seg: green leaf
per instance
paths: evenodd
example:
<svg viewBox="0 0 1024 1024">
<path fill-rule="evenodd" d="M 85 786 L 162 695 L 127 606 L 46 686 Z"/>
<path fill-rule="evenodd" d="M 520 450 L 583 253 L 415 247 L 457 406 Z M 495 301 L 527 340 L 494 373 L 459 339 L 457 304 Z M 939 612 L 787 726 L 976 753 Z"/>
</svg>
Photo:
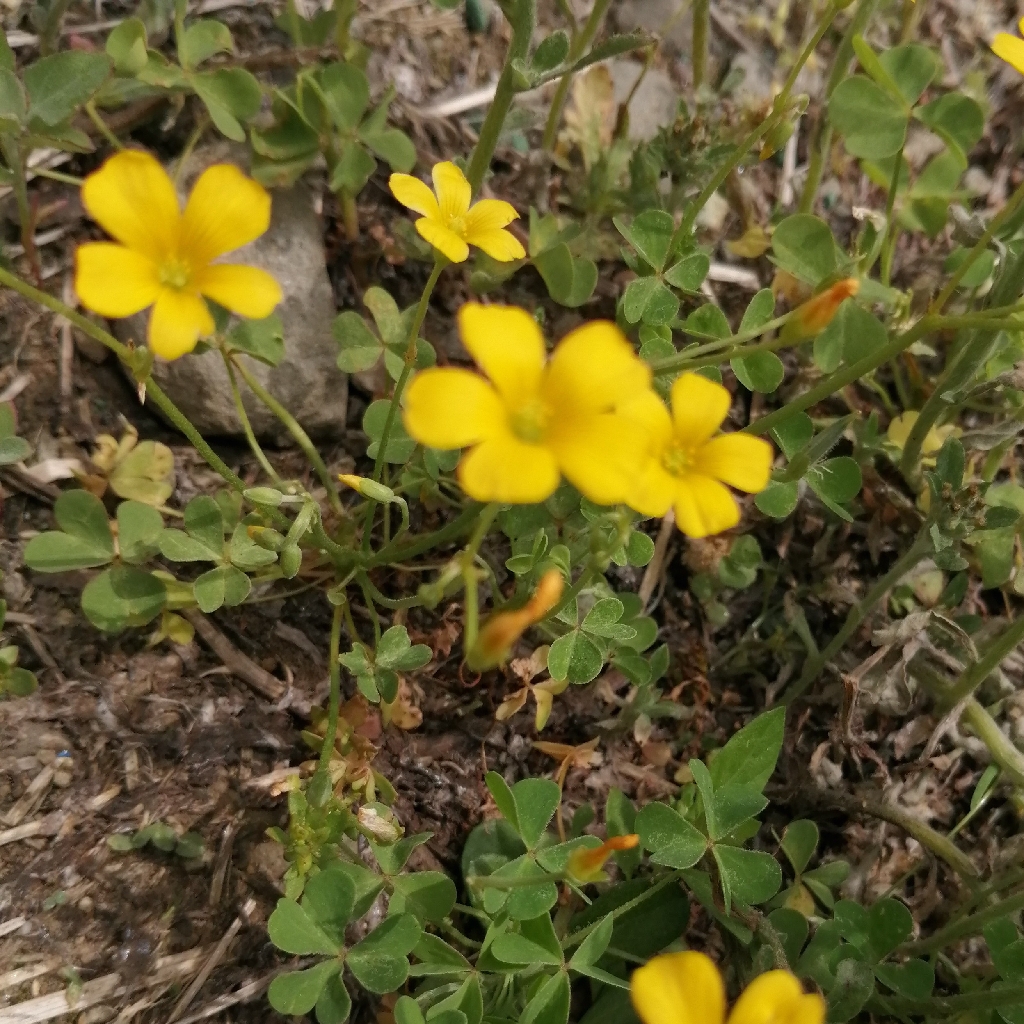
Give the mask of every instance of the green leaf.
<svg viewBox="0 0 1024 1024">
<path fill-rule="evenodd" d="M 728 911 L 731 899 L 746 905 L 756 905 L 765 902 L 777 893 L 782 883 L 782 872 L 777 860 L 765 853 L 724 845 L 717 845 L 712 848 L 719 869 L 723 890 L 726 894 L 726 907 Z"/>
<path fill-rule="evenodd" d="M 390 404 L 390 400 L 383 399 L 372 402 L 368 407 L 363 418 L 363 430 L 371 440 L 366 453 L 371 458 L 376 458 Z M 407 462 L 416 446 L 416 442 L 408 436 L 401 421 L 401 416 L 397 415 L 393 422 L 384 459 L 388 463 L 403 464 Z"/>
<path fill-rule="evenodd" d="M 889 898 L 884 898 L 873 904 L 867 911 L 867 929 L 871 950 L 876 960 L 881 960 L 912 935 L 914 923 L 910 911 L 899 901 Z"/>
<path fill-rule="evenodd" d="M 609 837 L 634 834 L 636 830 L 636 810 L 631 800 L 618 788 L 612 787 L 609 791 L 606 803 L 605 815 Z M 638 846 L 630 850 L 618 851 L 613 855 L 616 862 L 628 879 L 636 871 L 642 860 L 642 851 Z"/>
<path fill-rule="evenodd" d="M 729 784 L 715 791 L 714 798 L 716 833 L 712 838 L 718 840 L 725 838 L 764 810 L 768 802 L 757 787 Z"/>
<path fill-rule="evenodd" d="M 848 298 L 843 301 L 832 320 L 814 340 L 813 353 L 815 363 L 823 373 L 833 373 L 843 362 L 852 363 L 883 347 L 887 342 L 886 328 L 873 315 Z"/>
<path fill-rule="evenodd" d="M 705 279 L 710 268 L 710 258 L 703 252 L 693 252 L 684 256 L 664 273 L 664 280 L 673 286 L 687 292 L 698 293 Z"/>
<path fill-rule="evenodd" d="M 779 935 L 790 967 L 796 965 L 808 934 L 809 928 L 808 920 L 799 912 L 786 907 L 782 907 L 773 911 L 768 917 L 769 922 Z"/>
<path fill-rule="evenodd" d="M 92 97 L 106 79 L 110 71 L 110 62 L 105 55 L 75 50 L 69 50 L 39 59 L 24 71 L 24 83 L 29 101 L 29 115 L 49 126 L 57 126 L 72 116 L 80 105 Z"/>
<path fill-rule="evenodd" d="M 559 304 L 572 308 L 579 306 L 588 300 L 593 292 L 597 279 L 597 266 L 590 259 L 573 257 L 567 245 L 562 242 L 534 256 L 532 261 L 544 280 L 550 295 Z"/>
<path fill-rule="evenodd" d="M 505 932 L 497 937 L 490 947 L 491 952 L 500 960 L 507 964 L 522 965 L 541 963 L 560 966 L 562 962 L 561 958 L 539 944 L 520 934 Z"/>
<path fill-rule="evenodd" d="M 860 34 L 854 34 L 852 41 L 853 48 L 861 65 L 874 82 L 890 96 L 903 105 L 905 100 L 900 87 L 883 64 L 870 46 Z M 908 114 L 910 103 L 906 103 Z"/>
<path fill-rule="evenodd" d="M 421 926 L 412 914 L 400 914 L 386 919 L 373 931 L 348 951 L 346 959 L 347 965 L 360 984 L 372 992 L 384 994 L 395 991 L 408 978 L 409 968 L 407 956 L 417 944 L 421 934 Z"/>
<path fill-rule="evenodd" d="M 734 358 L 729 362 L 739 382 L 749 390 L 767 394 L 775 391 L 784 378 L 785 370 L 782 361 L 773 352 L 764 351 L 753 353 L 747 356 Z"/>
<path fill-rule="evenodd" d="M 934 969 L 929 962 L 918 959 L 912 959 L 900 964 L 880 964 L 875 967 L 875 975 L 886 986 L 905 998 L 921 1001 L 926 1000 L 931 996 L 935 981 Z"/>
<path fill-rule="evenodd" d="M 899 102 L 867 77 L 855 75 L 841 81 L 834 91 L 829 101 L 829 116 L 835 129 L 843 136 L 847 150 L 854 156 L 865 159 L 875 160 L 893 156 L 901 150 L 905 141 L 907 126 L 907 115 Z"/>
<path fill-rule="evenodd" d="M 561 797 L 559 786 L 554 781 L 546 779 L 525 779 L 516 783 L 511 791 L 515 804 L 518 824 L 517 831 L 528 849 L 533 849 L 538 844 L 555 812 Z"/>
<path fill-rule="evenodd" d="M 25 439 L 17 436 L 10 436 L 0 439 L 0 465 L 10 465 L 24 460 L 31 452 L 31 447 Z"/>
<path fill-rule="evenodd" d="M 394 914 L 409 913 L 415 916 L 421 924 L 436 923 L 444 920 L 452 910 L 457 899 L 457 891 L 454 883 L 445 873 L 434 871 L 418 871 L 411 874 L 402 874 L 393 878 L 394 891 L 389 906 L 389 913 Z"/>
<path fill-rule="evenodd" d="M 259 110 L 262 94 L 258 81 L 244 68 L 222 68 L 215 71 L 196 73 L 190 79 L 197 94 L 205 105 L 219 131 L 227 137 L 235 141 L 245 141 L 245 131 L 240 123 L 253 119 Z"/>
<path fill-rule="evenodd" d="M 380 844 L 371 840 L 370 845 L 381 871 L 389 875 L 397 875 L 402 869 L 415 849 L 429 841 L 433 834 L 429 832 L 424 832 L 405 837 L 392 844 Z"/>
<path fill-rule="evenodd" d="M 552 678 L 559 681 L 565 679 L 575 684 L 582 684 L 592 681 L 599 674 L 604 663 L 604 656 L 595 644 L 579 629 L 573 629 L 553 642 L 548 652 L 547 666 Z"/>
<path fill-rule="evenodd" d="M 499 811 L 507 822 L 518 834 L 519 828 L 518 813 L 514 796 L 512 791 L 501 775 L 493 771 L 489 771 L 485 776 L 485 783 Z"/>
<path fill-rule="evenodd" d="M 624 610 L 623 603 L 616 598 L 604 598 L 595 602 L 584 618 L 581 624 L 581 629 L 593 635 L 616 640 L 629 640 L 635 637 L 636 631 L 630 627 L 620 623 Z"/>
<path fill-rule="evenodd" d="M 862 483 L 860 467 L 852 457 L 842 456 L 827 460 L 809 469 L 806 475 L 808 484 L 820 498 L 834 505 L 840 505 L 849 502 L 859 493 Z"/>
<path fill-rule="evenodd" d="M 701 338 L 726 339 L 731 336 L 731 330 L 723 312 L 718 306 L 708 303 L 698 308 L 688 315 L 684 324 L 684 331 L 688 334 Z"/>
<path fill-rule="evenodd" d="M 709 768 L 710 776 L 717 790 L 731 783 L 750 786 L 763 790 L 773 772 L 782 746 L 785 724 L 785 708 L 780 706 L 758 716 L 731 737 L 725 746 L 710 761 Z"/>
<path fill-rule="evenodd" d="M 755 496 L 755 505 L 762 513 L 776 519 L 783 519 L 792 513 L 798 503 L 799 491 L 798 481 L 778 482 L 773 481 L 762 491 Z"/>
<path fill-rule="evenodd" d="M 541 71 L 548 71 L 563 63 L 568 55 L 569 49 L 569 38 L 566 32 L 562 30 L 557 30 L 542 40 L 533 53 L 531 62 L 534 69 Z"/>
<path fill-rule="evenodd" d="M 353 310 L 347 310 L 339 315 L 332 324 L 332 334 L 339 347 L 337 362 L 338 368 L 347 373 L 355 373 L 369 369 L 377 363 L 383 351 L 382 343 L 367 326 L 362 317 Z"/>
<path fill-rule="evenodd" d="M 799 875 L 805 871 L 817 847 L 819 839 L 819 831 L 817 826 L 813 821 L 801 819 L 790 823 L 786 828 L 782 836 L 781 847 L 792 865 L 795 872 Z"/>
<path fill-rule="evenodd" d="M 376 132 L 360 131 L 360 138 L 373 153 L 387 163 L 394 172 L 409 173 L 415 165 L 417 160 L 416 148 L 407 135 L 397 128 L 388 128 Z"/>
<path fill-rule="evenodd" d="M 349 874 L 330 866 L 307 879 L 300 907 L 315 924 L 340 948 L 345 942 L 345 928 L 354 915 L 355 889 Z"/>
<path fill-rule="evenodd" d="M 960 93 L 953 92 L 945 94 L 937 99 L 914 111 L 915 117 L 942 137 L 953 142 L 963 154 L 969 153 L 980 139 L 984 131 L 984 112 L 976 101 Z"/>
<path fill-rule="evenodd" d="M 282 322 L 277 314 L 272 314 L 268 317 L 260 320 L 243 320 L 231 329 L 228 334 L 228 340 L 231 346 L 270 366 L 278 366 L 284 356 L 285 352 Z"/>
<path fill-rule="evenodd" d="M 902 98 L 909 104 L 914 105 L 936 76 L 940 68 L 933 50 L 921 44 L 911 43 L 894 47 L 879 54 L 878 60 L 897 87 Z"/>
<path fill-rule="evenodd" d="M 178 52 L 179 62 L 185 70 L 192 70 L 210 57 L 219 52 L 234 52 L 234 46 L 231 33 L 227 26 L 221 22 L 211 19 L 203 19 L 194 22 L 186 28 L 184 33 L 178 41 Z"/>
<path fill-rule="evenodd" d="M 146 624 L 158 615 L 165 605 L 167 594 L 165 585 L 161 580 L 147 572 L 130 566 L 114 566 L 90 581 L 83 591 L 81 599 L 83 612 L 93 625 L 104 631 L 115 632 L 128 625 L 137 626 Z"/>
<path fill-rule="evenodd" d="M 568 976 L 561 971 L 548 978 L 536 994 L 527 1005 L 519 1019 L 519 1024 L 566 1024 L 569 1016 L 571 993 Z"/>
<path fill-rule="evenodd" d="M 805 282 L 815 286 L 826 277 L 836 272 L 838 267 L 837 248 L 829 226 L 817 217 L 807 214 L 796 214 L 784 219 L 776 228 L 772 236 L 772 251 L 778 266 Z"/>
<path fill-rule="evenodd" d="M 600 923 L 584 940 L 579 946 L 569 962 L 569 968 L 578 971 L 596 964 L 602 957 L 611 941 L 614 925 L 614 917 L 609 913 Z"/>
<path fill-rule="evenodd" d="M 340 157 L 333 167 L 329 182 L 330 188 L 334 191 L 344 190 L 352 195 L 357 195 L 363 188 L 376 169 L 376 162 L 373 156 L 357 142 L 351 142 L 343 147 Z"/>
<path fill-rule="evenodd" d="M 289 1016 L 305 1014 L 312 1010 L 329 978 L 339 975 L 340 965 L 336 960 L 328 960 L 302 971 L 286 972 L 274 978 L 268 989 L 268 998 L 271 1005 L 278 1012 Z"/>
<path fill-rule="evenodd" d="M 635 324 L 642 319 L 645 324 L 656 326 L 670 323 L 678 313 L 679 302 L 670 290 L 656 277 L 640 277 L 630 282 L 625 291 L 622 308 L 623 314 L 628 323 Z"/>
<path fill-rule="evenodd" d="M 146 26 L 140 18 L 130 17 L 114 27 L 107 38 L 105 49 L 112 61 L 116 72 L 123 75 L 136 76 L 148 63 Z"/>
<path fill-rule="evenodd" d="M 14 71 L 16 66 L 16 58 L 8 42 L 4 31 L 0 31 L 0 69 L 8 71 Z"/>
<path fill-rule="evenodd" d="M 119 505 L 117 511 L 118 533 L 118 543 L 121 559 L 127 563 L 139 564 L 148 560 L 159 548 L 159 537 L 164 528 L 163 519 L 159 511 L 148 505 L 133 501 L 125 501 Z"/>
<path fill-rule="evenodd" d="M 305 909 L 292 899 L 281 898 L 267 923 L 268 933 L 274 945 L 285 952 L 298 955 L 322 954 L 335 955 L 340 951 L 340 943 L 336 942 L 319 926 Z"/>
<path fill-rule="evenodd" d="M 108 478 L 111 488 L 119 497 L 136 500 L 156 506 L 162 505 L 173 492 L 173 473 L 174 465 L 173 454 L 168 447 L 158 442 L 147 440 L 136 445 L 117 465 Z"/>
<path fill-rule="evenodd" d="M 861 1011 L 874 992 L 875 987 L 873 974 L 870 967 L 856 959 L 845 959 L 840 962 L 835 972 L 835 984 L 828 993 L 828 1021 L 842 1024 L 854 1017 Z"/>
<path fill-rule="evenodd" d="M 29 567 L 39 572 L 59 572 L 105 565 L 114 558 L 114 544 L 105 509 L 99 499 L 85 490 L 71 490 L 61 494 L 55 503 L 54 514 L 61 531 L 49 531 L 31 539 L 25 549 L 23 558 Z"/>
<path fill-rule="evenodd" d="M 761 328 L 773 319 L 776 301 L 775 296 L 770 287 L 758 291 L 751 300 L 744 313 L 740 323 L 739 332 L 743 333 Z"/>
<path fill-rule="evenodd" d="M 353 131 L 359 124 L 369 104 L 369 85 L 365 74 L 356 66 L 347 62 L 336 62 L 322 68 L 319 79 L 325 105 L 335 125 L 343 131 Z"/>
<path fill-rule="evenodd" d="M 339 972 L 329 977 L 317 1000 L 315 1010 L 319 1024 L 341 1024 L 348 1019 L 351 1009 L 351 999 L 345 986 L 342 974 Z"/>
<path fill-rule="evenodd" d="M 437 1003 L 428 1011 L 427 1020 L 439 1024 L 481 1024 L 483 1013 L 483 1000 L 479 978 L 474 976 L 467 979 L 456 992 Z"/>
<path fill-rule="evenodd" d="M 174 529 L 166 529 L 159 536 L 159 548 L 162 555 L 170 561 L 181 562 L 207 561 L 216 562 L 223 556 L 220 552 L 215 552 L 199 541 L 191 537 L 182 531 Z"/>
<path fill-rule="evenodd" d="M 438 936 L 424 932 L 413 951 L 413 955 L 422 962 L 411 966 L 410 977 L 465 974 L 473 970 L 472 964 L 459 952 Z M 398 1006 L 395 1010 L 396 1022 L 398 1018 Z"/>
<path fill-rule="evenodd" d="M 641 843 L 652 855 L 652 862 L 675 868 L 690 868 L 700 860 L 707 848 L 707 839 L 676 812 L 664 804 L 652 803 L 642 808 L 637 815 L 635 824 Z"/>
<path fill-rule="evenodd" d="M 673 217 L 666 211 L 653 209 L 640 212 L 627 226 L 619 216 L 612 219 L 618 230 L 632 245 L 643 260 L 655 271 L 660 271 L 664 268 L 675 229 Z"/>
<path fill-rule="evenodd" d="M 184 526 L 189 536 L 219 557 L 223 555 L 224 543 L 224 531 L 223 516 L 220 506 L 215 499 L 207 495 L 198 495 L 189 502 L 184 513 Z"/>
<path fill-rule="evenodd" d="M 239 605 L 248 597 L 251 590 L 251 582 L 248 576 L 231 564 L 217 566 L 199 576 L 193 584 L 193 592 L 197 603 L 202 612 L 209 614 L 223 606 L 232 607 Z"/>
</svg>

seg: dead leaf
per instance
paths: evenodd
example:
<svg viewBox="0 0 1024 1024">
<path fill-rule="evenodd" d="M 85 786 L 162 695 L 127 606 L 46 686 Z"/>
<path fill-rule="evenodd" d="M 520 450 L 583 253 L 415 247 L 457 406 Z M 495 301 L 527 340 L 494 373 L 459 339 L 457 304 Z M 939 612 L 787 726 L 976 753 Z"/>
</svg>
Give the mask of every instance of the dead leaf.
<svg viewBox="0 0 1024 1024">
<path fill-rule="evenodd" d="M 740 258 L 755 259 L 763 255 L 770 246 L 771 242 L 768 234 L 762 226 L 756 224 L 752 224 L 747 226 L 743 235 L 738 239 L 726 242 L 726 249 L 732 254 Z"/>
<path fill-rule="evenodd" d="M 574 144 L 581 152 L 585 169 L 589 171 L 601 158 L 612 144 L 617 114 L 612 76 L 605 65 L 595 65 L 584 74 L 576 76 L 573 82 L 571 99 L 565 110 L 564 121 L 565 127 L 559 136 L 564 151 L 570 150 Z"/>
<path fill-rule="evenodd" d="M 381 702 L 381 716 L 383 725 L 393 724 L 397 728 L 404 731 L 416 729 L 422 724 L 423 718 L 422 710 L 417 706 L 413 689 L 404 678 L 400 678 L 398 691 L 395 702 L 389 704 Z"/>
</svg>

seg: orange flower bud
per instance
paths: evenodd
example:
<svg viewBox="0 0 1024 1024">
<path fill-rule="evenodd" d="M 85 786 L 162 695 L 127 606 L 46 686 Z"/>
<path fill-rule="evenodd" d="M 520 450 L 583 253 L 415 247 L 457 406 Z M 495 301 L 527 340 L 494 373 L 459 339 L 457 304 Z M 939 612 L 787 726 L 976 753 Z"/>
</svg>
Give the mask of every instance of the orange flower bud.
<svg viewBox="0 0 1024 1024">
<path fill-rule="evenodd" d="M 609 838 L 598 847 L 580 847 L 573 851 L 568 860 L 567 868 L 572 877 L 582 883 L 602 881 L 606 877 L 603 871 L 604 866 L 613 853 L 634 848 L 639 844 L 639 837 L 636 833 Z"/>
<path fill-rule="evenodd" d="M 530 626 L 540 621 L 560 600 L 564 585 L 564 580 L 560 571 L 553 569 L 544 574 L 530 600 L 522 608 L 512 611 L 494 613 L 482 626 L 476 642 L 467 655 L 467 664 L 473 671 L 482 671 L 496 666 L 507 658 L 513 645 Z"/>
<path fill-rule="evenodd" d="M 814 296 L 798 308 L 785 326 L 782 333 L 783 338 L 790 341 L 799 340 L 817 335 L 829 325 L 843 301 L 858 294 L 861 282 L 855 278 L 847 278 L 837 282 L 824 291 Z"/>
</svg>

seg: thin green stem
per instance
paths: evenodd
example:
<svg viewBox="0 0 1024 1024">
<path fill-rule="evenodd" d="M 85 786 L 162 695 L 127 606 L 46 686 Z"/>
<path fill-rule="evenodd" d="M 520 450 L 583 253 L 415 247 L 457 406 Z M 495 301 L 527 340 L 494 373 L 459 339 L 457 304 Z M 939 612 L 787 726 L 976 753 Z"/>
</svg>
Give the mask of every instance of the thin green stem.
<svg viewBox="0 0 1024 1024">
<path fill-rule="evenodd" d="M 796 310 L 792 310 L 756 328 L 752 328 L 727 338 L 708 342 L 685 350 L 675 355 L 652 361 L 650 365 L 655 375 L 671 373 L 705 363 L 695 361 L 699 356 L 716 355 L 715 363 L 731 357 L 734 349 L 738 355 L 758 350 L 756 346 L 744 347 L 746 342 L 783 326 L 795 314 Z M 682 322 L 674 321 L 671 326 L 675 329 L 685 330 L 685 326 Z"/>
<path fill-rule="evenodd" d="M 831 146 L 833 133 L 823 105 L 816 122 L 809 144 L 809 160 L 808 171 L 798 210 L 803 213 L 811 213 Z M 852 18 L 837 49 L 826 85 L 824 96 L 824 105 L 828 102 L 834 90 L 846 76 L 853 53 L 853 37 L 862 32 L 879 0 L 860 0 Z"/>
<path fill-rule="evenodd" d="M 478 140 L 470 159 L 466 174 L 474 197 L 480 191 L 508 113 L 517 91 L 516 82 L 517 74 L 513 63 L 518 60 L 527 60 L 535 21 L 535 0 L 511 0 L 504 10 L 511 26 L 512 34 L 504 65 L 496 87 L 495 95 L 481 128 Z"/>
<path fill-rule="evenodd" d="M 886 224 L 885 234 L 881 248 L 881 259 L 880 274 L 883 285 L 889 287 L 891 280 L 891 270 L 898 233 L 898 227 L 894 222 L 894 212 L 896 196 L 898 191 L 901 170 L 903 165 L 903 150 L 902 146 L 896 156 L 887 196 L 885 216 Z"/>
<path fill-rule="evenodd" d="M 433 291 L 442 271 L 448 264 L 448 260 L 438 256 L 420 297 L 407 337 L 402 370 L 393 392 L 379 442 L 372 478 L 376 482 L 380 482 L 385 462 L 385 456 L 401 403 L 402 395 L 414 368 L 418 346 L 417 341 Z M 378 502 L 370 497 L 367 501 L 364 525 L 362 546 L 364 551 L 368 551 L 375 512 Z"/>
<path fill-rule="evenodd" d="M 987 249 L 992 240 L 1003 224 L 1007 222 L 1024 203 L 1024 181 L 1017 188 L 1004 206 L 990 222 L 985 231 L 953 274 L 929 308 L 929 313 L 939 313 L 975 262 Z"/>
<path fill-rule="evenodd" d="M 97 110 L 94 101 L 90 100 L 84 106 L 84 110 L 97 129 L 110 145 L 117 150 L 122 150 L 124 146 L 103 119 Z"/>
<path fill-rule="evenodd" d="M 330 688 L 327 726 L 321 752 L 319 770 L 328 770 L 336 739 L 340 705 L 341 682 L 340 649 L 340 640 L 344 605 L 337 605 L 333 610 L 329 644 L 329 658 Z"/>
<path fill-rule="evenodd" d="M 78 187 L 82 186 L 84 182 L 83 178 L 46 168 L 37 166 L 30 170 L 33 175 L 68 184 Z"/>
<path fill-rule="evenodd" d="M 34 220 L 29 199 L 25 166 L 25 152 L 14 136 L 5 134 L 0 137 L 0 149 L 11 173 L 13 190 L 18 213 L 21 243 L 35 280 L 40 281 L 40 271 L 34 241 Z"/>
<path fill-rule="evenodd" d="M 464 602 L 465 614 L 463 647 L 466 652 L 471 652 L 476 644 L 479 623 L 478 584 L 478 575 L 474 564 L 480 547 L 500 508 L 497 503 L 490 503 L 482 509 L 469 541 L 460 559 L 464 590 Z"/>
<path fill-rule="evenodd" d="M 398 538 L 389 545 L 370 556 L 364 563 L 366 568 L 382 565 L 387 565 L 414 558 L 433 549 L 452 542 L 471 531 L 483 506 L 477 503 L 470 503 L 460 515 L 440 529 L 424 535 L 412 536 L 408 535 Z"/>
<path fill-rule="evenodd" d="M 980 934 L 987 925 L 1004 917 L 1008 917 L 1024 909 L 1024 891 L 1001 899 L 996 903 L 947 926 L 925 939 L 905 944 L 900 950 L 912 956 L 927 955 L 970 936 Z M 1021 996 L 1016 1001 L 1021 1001 Z"/>
<path fill-rule="evenodd" d="M 239 390 L 233 364 L 225 352 L 221 352 L 228 377 L 237 414 L 249 445 L 264 471 L 275 484 L 281 484 L 281 479 L 267 458 L 254 433 Z"/>
<path fill-rule="evenodd" d="M 613 919 L 623 916 L 658 894 L 664 888 L 682 876 L 682 871 L 678 870 L 671 872 L 660 879 L 649 888 L 632 899 L 615 908 L 611 913 Z M 604 923 L 604 915 L 597 920 L 562 939 L 560 944 L 564 951 L 579 945 L 596 929 Z"/>
<path fill-rule="evenodd" d="M 878 1011 L 873 1014 L 876 1019 L 891 1019 L 897 1016 L 905 1019 L 910 1016 L 921 1016 L 928 1021 L 943 1018 L 956 1018 L 963 1014 L 968 1014 L 973 1018 L 981 1012 L 1017 1006 L 1024 1002 L 1024 985 L 1018 984 L 952 996 L 934 996 L 920 1000 L 907 997 L 890 997 L 874 1000 L 869 1005 L 874 1010 L 874 1001 L 878 1003 Z"/>
<path fill-rule="evenodd" d="M 946 704 L 951 707 L 955 706 L 972 694 L 982 682 L 999 667 L 1003 660 L 1024 642 L 1024 614 L 1011 623 L 1001 634 L 991 641 L 978 661 L 967 668 L 957 681 L 949 690 L 946 696 Z"/>
<path fill-rule="evenodd" d="M 315 470 L 327 492 L 328 500 L 333 510 L 340 516 L 344 517 L 346 513 L 342 504 L 335 481 L 311 439 L 295 418 L 277 399 L 272 396 L 246 367 L 243 361 L 233 355 L 229 358 L 251 391 L 273 414 L 285 427 L 302 450 L 308 460 Z"/>
<path fill-rule="evenodd" d="M 196 124 L 175 164 L 174 182 L 176 186 L 179 184 L 185 167 L 191 155 L 210 123 L 209 118 L 204 114 L 199 117 Z"/>
<path fill-rule="evenodd" d="M 380 591 L 372 582 L 365 571 L 360 571 L 356 577 L 357 582 L 369 592 L 375 603 L 390 610 L 405 609 L 420 606 L 423 602 L 418 596 L 396 599 L 389 598 Z"/>
<path fill-rule="evenodd" d="M 692 74 L 694 92 L 700 89 L 706 79 L 709 42 L 710 16 L 710 0 L 694 0 L 692 18 L 692 45 L 691 52 Z"/>
<path fill-rule="evenodd" d="M 895 584 L 931 551 L 932 543 L 927 529 L 922 527 L 913 543 L 893 565 L 888 572 L 873 584 L 858 603 L 851 608 L 843 625 L 826 647 L 815 656 L 807 657 L 800 678 L 788 688 L 781 701 L 787 705 L 803 694 L 816 679 L 825 666 L 837 655 L 869 613 Z"/>
<path fill-rule="evenodd" d="M 610 4 L 610 0 L 596 0 L 589 16 L 582 29 L 574 31 L 567 60 L 570 65 L 580 59 L 589 48 L 598 31 Z M 549 111 L 542 142 L 544 151 L 549 153 L 553 151 L 564 105 L 574 76 L 572 71 L 567 71 L 559 80 Z"/>
<path fill-rule="evenodd" d="M 53 0 L 52 5 L 47 13 L 45 21 L 39 34 L 39 45 L 40 55 L 44 57 L 56 52 L 62 22 L 72 0 Z"/>
</svg>

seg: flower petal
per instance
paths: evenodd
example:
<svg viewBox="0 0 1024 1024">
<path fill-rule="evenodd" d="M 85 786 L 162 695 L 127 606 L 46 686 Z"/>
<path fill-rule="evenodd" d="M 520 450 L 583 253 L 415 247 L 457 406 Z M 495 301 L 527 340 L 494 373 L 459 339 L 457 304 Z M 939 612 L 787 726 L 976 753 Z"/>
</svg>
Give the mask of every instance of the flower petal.
<svg viewBox="0 0 1024 1024">
<path fill-rule="evenodd" d="M 740 511 L 737 502 L 731 493 L 722 483 L 707 476 L 692 474 L 677 480 L 674 504 L 678 528 L 686 535 L 693 538 L 701 538 L 728 530 L 737 525 L 740 518 Z"/>
<path fill-rule="evenodd" d="M 625 501 L 632 489 L 639 465 L 643 463 L 648 441 L 635 422 L 614 413 L 580 414 L 571 410 L 556 409 L 547 434 L 547 444 L 555 454 L 562 472 L 585 497 L 600 505 L 610 505 Z"/>
<path fill-rule="evenodd" d="M 271 198 L 265 189 L 234 165 L 218 164 L 207 168 L 196 181 L 186 206 L 182 224 L 180 256 L 196 270 L 218 257 L 242 247 L 266 232 L 271 220 Z"/>
<path fill-rule="evenodd" d="M 474 204 L 464 218 L 468 241 L 472 244 L 478 244 L 469 236 L 475 232 L 488 232 L 503 228 L 519 218 L 519 214 L 511 204 L 505 201 L 490 199 L 483 199 Z"/>
<path fill-rule="evenodd" d="M 677 439 L 685 446 L 692 449 L 700 446 L 712 437 L 725 419 L 731 405 L 731 395 L 726 388 L 696 373 L 684 373 L 674 382 L 671 392 L 672 415 Z"/>
<path fill-rule="evenodd" d="M 151 154 L 134 150 L 124 150 L 111 157 L 95 172 L 86 177 L 81 190 L 82 202 L 89 214 L 117 241 L 147 256 L 156 264 L 173 252 L 177 245 L 181 217 L 176 193 L 173 184 L 161 165 Z"/>
<path fill-rule="evenodd" d="M 508 230 L 500 230 L 467 232 L 466 239 L 469 244 L 476 246 L 492 258 L 501 262 L 509 262 L 524 258 L 526 254 L 525 249 L 517 238 Z"/>
<path fill-rule="evenodd" d="M 607 321 L 593 321 L 569 333 L 557 345 L 549 361 L 543 384 L 544 397 L 552 407 L 571 409 L 578 413 L 610 411 L 620 404 L 632 399 L 640 392 L 650 387 L 651 369 L 638 358 L 629 342 L 615 324 Z"/>
<path fill-rule="evenodd" d="M 453 263 L 460 263 L 465 261 L 469 254 L 469 246 L 465 241 L 451 230 L 437 221 L 424 217 L 415 221 L 415 227 L 418 233 L 431 245 Z"/>
<path fill-rule="evenodd" d="M 825 1004 L 820 994 L 805 995 L 798 979 L 788 971 L 774 970 L 760 975 L 751 982 L 738 999 L 728 1019 L 728 1024 L 822 1024 L 825 1014 Z"/>
<path fill-rule="evenodd" d="M 407 431 L 416 441 L 429 447 L 445 450 L 462 448 L 506 431 L 506 411 L 498 395 L 485 379 L 470 371 L 456 368 L 430 368 L 415 376 L 406 392 L 403 420 Z"/>
<path fill-rule="evenodd" d="M 389 188 L 400 204 L 426 217 L 435 218 L 439 217 L 439 208 L 438 203 L 433 193 L 425 183 L 415 176 L 399 173 L 392 173 L 389 179 Z"/>
<path fill-rule="evenodd" d="M 539 390 L 545 362 L 545 342 L 542 332 L 533 317 L 524 310 L 517 307 L 494 305 L 488 306 L 469 301 L 458 310 L 458 321 L 461 340 L 478 365 L 493 383 L 495 388 L 511 409 L 536 397 Z"/>
<path fill-rule="evenodd" d="M 1019 72 L 1024 74 L 1024 40 L 1008 33 L 998 33 L 992 42 L 991 47 L 994 54 L 1008 63 Z"/>
<path fill-rule="evenodd" d="M 75 258 L 75 289 L 83 306 L 101 315 L 111 317 L 125 317 L 140 312 L 155 301 L 160 290 L 156 269 L 152 261 L 137 251 L 114 243 L 99 242 L 79 244 Z"/>
<path fill-rule="evenodd" d="M 477 445 L 463 457 L 458 467 L 459 483 L 466 494 L 477 501 L 519 504 L 531 504 L 546 500 L 559 485 L 559 471 L 553 454 L 543 446 L 526 444 L 509 432 L 504 432 Z"/>
<path fill-rule="evenodd" d="M 630 981 L 631 996 L 634 1008 L 644 1024 L 723 1024 L 725 1017 L 725 991 L 718 969 L 710 958 L 700 952 L 689 951 L 657 955 L 632 974 Z"/>
<path fill-rule="evenodd" d="M 441 217 L 446 223 L 455 218 L 465 216 L 469 210 L 472 196 L 472 191 L 468 181 L 462 171 L 453 162 L 445 161 L 437 164 L 433 167 L 432 176 Z"/>
<path fill-rule="evenodd" d="M 696 452 L 695 470 L 746 492 L 757 493 L 765 488 L 769 482 L 773 459 L 773 451 L 770 443 L 762 438 L 742 433 L 731 433 L 715 436 Z"/>
<path fill-rule="evenodd" d="M 207 336 L 215 332 L 215 324 L 205 303 L 198 294 L 163 287 L 157 297 L 150 320 L 148 331 L 148 346 L 155 355 L 166 360 L 173 360 L 193 350 L 201 336 Z"/>
<path fill-rule="evenodd" d="M 238 315 L 251 319 L 262 319 L 270 315 L 282 299 L 281 289 L 275 278 L 265 270 L 250 266 L 230 264 L 213 264 L 204 268 L 193 277 L 192 285 L 204 295 Z"/>
</svg>

